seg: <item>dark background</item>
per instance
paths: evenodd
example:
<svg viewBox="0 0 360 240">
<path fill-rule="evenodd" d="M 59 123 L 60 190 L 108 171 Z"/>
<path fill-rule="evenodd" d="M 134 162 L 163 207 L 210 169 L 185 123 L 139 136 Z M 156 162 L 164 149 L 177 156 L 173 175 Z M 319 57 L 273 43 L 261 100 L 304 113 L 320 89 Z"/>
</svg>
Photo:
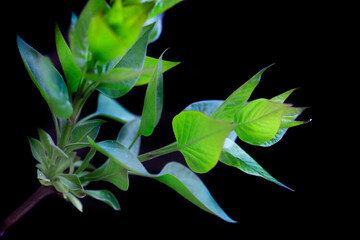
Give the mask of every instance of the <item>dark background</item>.
<svg viewBox="0 0 360 240">
<path fill-rule="evenodd" d="M 131 176 L 129 191 L 123 192 L 106 183 L 93 184 L 93 188 L 108 188 L 118 197 L 122 209 L 119 213 L 99 202 L 87 198 L 83 199 L 84 213 L 80 213 L 62 199 L 49 197 L 9 229 L 4 239 L 23 239 L 30 236 L 37 239 L 62 238 L 102 239 L 149 236 L 158 238 L 200 236 L 205 237 L 219 235 L 239 238 L 244 235 L 254 237 L 263 236 L 286 237 L 290 239 L 296 236 L 320 236 L 337 233 L 339 229 L 334 226 L 340 218 L 334 216 L 342 211 L 328 203 L 340 188 L 332 172 L 327 169 L 335 155 L 324 157 L 323 152 L 329 150 L 330 144 L 320 145 L 325 141 L 322 128 L 324 107 L 332 102 L 321 95 L 332 78 L 324 75 L 325 71 L 332 71 L 337 68 L 337 62 L 332 60 L 337 51 L 334 30 L 340 16 L 334 13 L 334 6 L 324 5 L 298 1 L 284 4 L 260 1 L 201 1 L 187 0 L 167 12 L 164 19 L 163 33 L 159 40 L 148 47 L 148 55 L 158 57 L 166 48 L 170 48 L 163 59 L 183 62 L 179 66 L 164 75 L 164 109 L 162 118 L 153 135 L 143 139 L 143 153 L 172 142 L 174 138 L 171 127 L 171 119 L 190 103 L 201 100 L 224 99 L 243 83 L 260 70 L 273 63 L 277 63 L 264 73 L 261 83 L 254 92 L 252 99 L 261 97 L 270 98 L 287 90 L 300 87 L 287 101 L 297 106 L 310 106 L 299 119 L 303 120 L 314 119 L 310 124 L 290 129 L 280 143 L 270 148 L 253 147 L 243 143 L 238 143 L 273 176 L 296 192 L 292 192 L 263 179 L 247 175 L 236 169 L 219 164 L 207 174 L 200 176 L 220 205 L 238 224 L 229 224 L 199 209 L 162 184 L 152 180 Z M 69 24 L 71 11 L 79 14 L 86 1 L 36 1 L 7 1 L 1 8 L 2 12 L 0 29 L 1 43 L 1 81 L 3 90 L 1 96 L 2 155 L 0 169 L 0 219 L 4 218 L 27 198 L 39 185 L 36 176 L 35 163 L 28 145 L 27 136 L 37 137 L 37 127 L 53 132 L 52 120 L 46 104 L 26 72 L 16 46 L 16 33 L 41 53 L 51 56 L 58 67 L 54 38 L 54 26 L 57 21 L 64 34 Z M 141 114 L 145 87 L 138 87 L 118 101 L 136 114 Z M 146 165 L 150 172 L 158 173 L 166 162 L 175 160 L 184 163 L 181 154 L 175 153 L 161 158 Z M 120 128 L 118 124 L 110 123 L 105 125 L 99 139 L 115 138 Z M 92 96 L 85 108 L 84 113 L 90 113 L 95 110 L 96 96 Z M 330 184 L 333 191 L 327 193 Z"/>
</svg>

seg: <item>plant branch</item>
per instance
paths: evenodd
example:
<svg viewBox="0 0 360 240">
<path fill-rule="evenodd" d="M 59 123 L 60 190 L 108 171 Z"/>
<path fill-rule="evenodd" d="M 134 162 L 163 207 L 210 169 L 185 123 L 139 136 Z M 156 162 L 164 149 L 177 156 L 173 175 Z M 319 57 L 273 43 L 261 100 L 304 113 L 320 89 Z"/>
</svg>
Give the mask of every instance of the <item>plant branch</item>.
<svg viewBox="0 0 360 240">
<path fill-rule="evenodd" d="M 11 226 L 24 215 L 32 208 L 44 198 L 52 194 L 56 193 L 56 191 L 53 187 L 49 187 L 42 185 L 35 191 L 35 193 L 28 198 L 23 204 L 8 216 L 5 220 L 0 223 L 0 238 L 4 234 L 7 229 Z"/>
</svg>

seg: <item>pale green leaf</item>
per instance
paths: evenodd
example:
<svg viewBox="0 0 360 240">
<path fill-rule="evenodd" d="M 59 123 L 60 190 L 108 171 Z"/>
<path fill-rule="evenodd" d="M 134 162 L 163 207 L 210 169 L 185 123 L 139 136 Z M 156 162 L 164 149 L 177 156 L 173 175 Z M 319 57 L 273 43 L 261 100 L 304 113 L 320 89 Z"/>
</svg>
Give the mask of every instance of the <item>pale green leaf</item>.
<svg viewBox="0 0 360 240">
<path fill-rule="evenodd" d="M 140 118 L 136 118 L 126 123 L 121 129 L 117 137 L 117 141 L 127 148 L 129 148 L 133 141 L 135 140 L 138 129 L 140 125 Z M 140 149 L 140 144 L 141 138 L 137 138 L 136 142 L 134 144 L 130 150 L 136 157 L 139 153 Z"/>
<path fill-rule="evenodd" d="M 91 197 L 105 203 L 111 207 L 115 210 L 120 210 L 120 206 L 119 203 L 116 198 L 110 191 L 106 190 L 85 190 L 86 194 Z"/>
<path fill-rule="evenodd" d="M 94 140 L 97 136 L 100 129 L 101 124 L 105 121 L 101 120 L 91 120 L 89 121 L 83 122 L 79 124 L 73 129 L 71 137 L 70 144 L 73 143 L 88 144 L 87 136 Z"/>
<path fill-rule="evenodd" d="M 224 163 L 230 166 L 235 167 L 244 172 L 248 174 L 261 177 L 287 189 L 292 190 L 283 184 L 278 181 L 274 178 L 264 169 L 250 156 L 233 141 L 229 139 L 226 139 L 224 145 L 221 156 L 219 160 Z"/>
<path fill-rule="evenodd" d="M 149 19 L 164 12 L 172 7 L 178 3 L 182 1 L 183 0 L 156 0 L 154 6 L 150 12 L 148 17 Z M 146 2 L 146 0 L 142 0 L 141 2 Z"/>
<path fill-rule="evenodd" d="M 66 199 L 71 203 L 72 203 L 75 208 L 76 208 L 81 212 L 83 212 L 83 208 L 82 204 L 78 198 L 76 197 L 71 193 L 64 193 L 64 195 L 65 199 Z"/>
<path fill-rule="evenodd" d="M 279 129 L 282 119 L 283 113 L 290 108 L 290 105 L 272 102 L 266 99 L 258 99 L 250 102 L 238 112 L 235 116 L 235 121 L 238 125 L 235 130 L 236 133 L 241 140 L 254 145 L 260 145 L 263 143 L 268 141 L 274 137 Z"/>
<path fill-rule="evenodd" d="M 214 112 L 224 101 L 220 100 L 207 100 L 203 101 L 195 102 L 187 106 L 183 111 L 194 111 L 201 112 L 208 116 L 211 116 Z"/>
<path fill-rule="evenodd" d="M 224 141 L 229 134 L 236 126 L 236 124 L 231 124 L 216 120 L 202 113 L 194 111 L 185 111 L 174 117 L 172 125 L 174 133 L 177 140 L 178 149 L 183 154 L 188 165 L 194 172 L 201 173 L 207 172 L 215 166 L 220 156 Z"/>
<path fill-rule="evenodd" d="M 31 150 L 32 154 L 35 159 L 44 167 L 48 167 L 49 164 L 48 159 L 46 155 L 45 149 L 42 143 L 36 139 L 28 137 Z"/>
</svg>

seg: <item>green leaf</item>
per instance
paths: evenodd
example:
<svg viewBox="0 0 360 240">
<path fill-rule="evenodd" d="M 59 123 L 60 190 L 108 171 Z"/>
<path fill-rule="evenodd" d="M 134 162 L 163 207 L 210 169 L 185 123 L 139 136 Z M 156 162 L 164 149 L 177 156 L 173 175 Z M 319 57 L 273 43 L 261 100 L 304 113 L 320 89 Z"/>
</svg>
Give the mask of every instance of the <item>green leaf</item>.
<svg viewBox="0 0 360 240">
<path fill-rule="evenodd" d="M 64 193 L 64 195 L 65 199 L 69 201 L 69 202 L 73 204 L 73 206 L 79 210 L 81 212 L 83 212 L 83 208 L 82 204 L 78 198 L 76 197 L 71 193 Z"/>
<path fill-rule="evenodd" d="M 96 112 L 89 117 L 93 117 L 102 116 L 112 119 L 121 123 L 125 123 L 130 121 L 137 117 L 136 115 L 130 112 L 126 109 L 119 103 L 115 100 L 108 97 L 102 94 L 99 94 L 98 99 Z"/>
<path fill-rule="evenodd" d="M 70 40 L 70 45 L 73 56 L 76 63 L 80 68 L 80 69 L 85 70 L 88 62 L 90 60 L 90 56 L 88 38 L 88 32 L 90 23 L 95 15 L 100 11 L 105 11 L 109 8 L 105 0 L 90 0 L 85 7 L 81 13 L 76 23 L 75 29 Z"/>
<path fill-rule="evenodd" d="M 75 62 L 72 54 L 59 29 L 58 25 L 56 25 L 55 31 L 56 45 L 59 58 L 61 64 L 67 81 L 68 88 L 71 93 L 76 92 L 79 85 L 82 77 L 82 73 L 80 69 L 76 64 Z"/>
<path fill-rule="evenodd" d="M 48 159 L 45 152 L 45 149 L 42 143 L 36 139 L 28 137 L 31 150 L 32 154 L 35 159 L 40 163 L 42 167 L 46 169 L 49 165 Z"/>
<path fill-rule="evenodd" d="M 48 57 L 45 57 L 38 52 L 30 46 L 25 42 L 18 36 L 17 38 L 17 42 L 20 53 L 31 78 L 39 90 L 41 94 L 48 104 L 53 113 L 62 118 L 67 118 L 72 115 L 73 109 L 69 99 L 68 91 L 64 81 L 61 75 L 55 68 Z"/>
<path fill-rule="evenodd" d="M 96 150 L 92 148 L 90 150 L 85 157 L 81 163 L 81 164 L 76 171 L 75 174 L 79 174 L 80 173 L 84 170 L 92 166 L 89 164 L 91 160 L 94 156 L 96 152 Z"/>
<path fill-rule="evenodd" d="M 152 18 L 147 20 L 144 25 L 146 25 L 145 26 L 150 24 L 155 23 L 155 24 L 152 31 L 149 39 L 149 43 L 155 42 L 160 36 L 162 31 L 163 25 L 162 23 L 163 19 L 163 15 L 165 14 L 160 14 Z"/>
<path fill-rule="evenodd" d="M 282 118 L 280 127 L 274 137 L 268 141 L 261 143 L 260 146 L 267 147 L 271 146 L 275 144 L 281 140 L 285 134 L 287 132 L 288 128 L 298 126 L 307 123 L 311 121 L 311 119 L 307 121 L 295 121 L 295 119 L 307 108 L 305 107 L 292 107 L 287 110 L 284 113 Z M 271 99 L 270 100 L 270 101 L 279 103 L 283 103 L 288 97 L 295 89 L 292 89 L 275 97 Z"/>
<path fill-rule="evenodd" d="M 106 83 L 108 83 L 109 89 L 112 89 L 114 83 L 126 82 L 137 77 L 138 77 L 141 72 L 142 71 L 134 69 L 126 68 L 116 68 L 102 74 L 87 74 L 86 77 L 89 80 L 96 82 L 102 83 L 102 88 L 106 89 L 107 87 Z"/>
<path fill-rule="evenodd" d="M 99 85 L 97 89 L 102 93 L 112 98 L 117 98 L 122 96 L 129 92 L 135 85 L 138 80 L 142 70 L 143 70 L 146 53 L 149 36 L 151 32 L 153 25 L 145 26 L 140 34 L 139 38 L 123 57 L 119 60 L 110 62 L 106 67 L 111 69 L 115 67 L 114 71 L 118 68 L 123 69 L 121 68 L 131 69 L 137 72 L 137 75 L 132 78 L 125 81 L 113 83 L 103 83 Z M 148 73 L 148 71 L 145 72 Z"/>
<path fill-rule="evenodd" d="M 186 111 L 179 114 L 174 118 L 172 123 L 173 129 L 177 142 L 179 151 L 183 154 L 188 165 L 194 172 L 201 173 L 206 173 L 215 166 L 218 161 L 225 139 L 236 126 L 236 124 L 231 124 L 216 120 L 202 113 L 193 111 Z"/>
<path fill-rule="evenodd" d="M 155 175 L 155 179 L 156 179 L 173 189 L 185 198 L 200 208 L 205 211 L 213 214 L 219 217 L 228 222 L 232 223 L 236 223 L 236 221 L 232 220 L 220 207 L 211 195 L 206 187 L 196 174 L 195 174 L 190 170 L 179 163 L 175 162 L 169 162 L 163 169 L 159 174 Z"/>
<path fill-rule="evenodd" d="M 109 182 L 113 184 L 120 189 L 124 191 L 128 190 L 129 184 L 128 173 L 128 169 L 127 169 L 119 164 L 115 161 L 108 159 L 102 166 L 98 168 L 94 171 L 84 176 L 81 180 L 82 182 L 95 181 L 105 181 Z"/>
<path fill-rule="evenodd" d="M 144 104 L 142 113 L 140 126 L 137 135 L 150 136 L 152 133 L 155 127 L 158 123 L 160 119 L 162 111 L 163 103 L 163 84 L 162 63 L 162 59 L 164 52 L 163 52 L 158 61 L 154 69 L 150 82 L 149 82 L 145 96 Z"/>
<path fill-rule="evenodd" d="M 76 126 L 72 132 L 70 143 L 70 145 L 73 144 L 77 144 L 77 147 L 74 149 L 78 149 L 84 146 L 88 146 L 89 142 L 88 143 L 87 137 L 89 137 L 94 140 L 97 136 L 100 129 L 101 124 L 105 121 L 101 120 L 96 119 L 98 120 L 92 120 L 84 122 L 81 123 Z"/>
<path fill-rule="evenodd" d="M 290 108 L 290 105 L 272 102 L 266 99 L 256 99 L 258 100 L 251 101 L 236 114 L 234 119 L 238 124 L 235 130 L 236 133 L 241 140 L 250 144 L 256 145 L 260 145 L 263 143 L 268 141 L 274 137 L 279 129 L 282 119 L 283 114 Z"/>
<path fill-rule="evenodd" d="M 164 12 L 172 7 L 178 3 L 182 1 L 183 0 L 156 0 L 155 6 L 154 6 L 149 14 L 148 18 L 151 18 Z"/>
<path fill-rule="evenodd" d="M 76 193 L 81 195 L 82 197 L 85 196 L 85 193 L 82 185 L 77 175 L 73 174 L 61 174 L 57 176 L 57 177 L 63 185 L 64 184 L 69 190 L 73 190 L 77 192 Z"/>
<path fill-rule="evenodd" d="M 248 174 L 261 177 L 287 189 L 292 190 L 274 178 L 266 171 L 250 156 L 233 141 L 229 139 L 226 139 L 224 145 L 221 155 L 219 160 L 224 163 L 230 166 L 235 167 L 244 172 Z"/>
<path fill-rule="evenodd" d="M 147 18 L 149 12 L 153 5 L 152 1 L 141 4 L 135 4 L 126 6 L 122 6 L 122 1 L 116 1 L 107 13 L 103 14 L 99 12 L 92 20 L 89 26 L 88 38 L 89 40 L 89 49 L 93 54 L 95 59 L 96 59 L 102 63 L 107 63 L 110 61 L 123 56 L 126 52 L 135 42 L 138 38 L 142 28 Z"/>
<path fill-rule="evenodd" d="M 44 147 L 44 148 L 46 151 L 47 156 L 51 156 L 52 152 L 52 146 L 56 145 L 55 144 L 53 141 L 53 140 L 50 135 L 43 130 L 39 128 L 38 127 L 38 132 L 41 142 Z"/>
<path fill-rule="evenodd" d="M 256 74 L 249 80 L 241 86 L 228 97 L 217 109 L 212 116 L 216 119 L 228 122 L 234 122 L 234 116 L 239 110 L 245 106 L 252 93 L 260 81 L 262 75 L 265 70 L 272 66 L 272 64 L 260 71 Z"/>
<path fill-rule="evenodd" d="M 142 72 L 137 82 L 136 81 L 136 86 L 140 86 L 143 85 L 148 84 L 152 76 L 152 74 L 150 71 Z M 144 65 L 144 69 L 153 69 L 156 67 L 158 60 L 158 59 L 146 56 Z M 181 63 L 179 62 L 172 62 L 170 61 L 162 60 L 162 69 L 163 73 L 176 66 Z"/>
<path fill-rule="evenodd" d="M 91 197 L 98 200 L 103 202 L 107 204 L 115 210 L 117 211 L 120 210 L 120 206 L 119 203 L 116 198 L 110 191 L 106 190 L 85 190 L 86 194 Z"/>
<path fill-rule="evenodd" d="M 110 160 L 114 162 L 120 166 L 129 170 L 130 171 L 135 173 L 139 175 L 143 175 L 148 176 L 149 174 L 142 164 L 141 163 L 134 154 L 129 151 L 128 149 L 118 142 L 116 141 L 108 140 L 96 143 L 91 139 L 89 137 L 89 141 L 92 146 L 93 147 L 98 151 L 110 158 Z"/>
<path fill-rule="evenodd" d="M 140 118 L 136 118 L 126 123 L 121 129 L 117 137 L 117 141 L 124 146 L 128 148 L 129 148 L 133 141 L 135 140 L 137 132 L 139 128 L 140 124 Z M 136 142 L 135 142 L 130 151 L 136 156 L 139 154 L 140 148 L 140 139 L 142 138 L 137 138 Z"/>
</svg>

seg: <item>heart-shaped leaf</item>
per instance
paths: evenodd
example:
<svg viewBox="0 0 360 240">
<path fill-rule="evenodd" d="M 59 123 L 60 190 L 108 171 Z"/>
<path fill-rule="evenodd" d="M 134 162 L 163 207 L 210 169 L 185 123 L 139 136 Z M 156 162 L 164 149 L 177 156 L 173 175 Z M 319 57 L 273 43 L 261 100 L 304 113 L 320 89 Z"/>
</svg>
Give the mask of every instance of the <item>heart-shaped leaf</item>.
<svg viewBox="0 0 360 240">
<path fill-rule="evenodd" d="M 17 38 L 17 42 L 20 53 L 26 67 L 31 78 L 39 90 L 41 94 L 48 104 L 52 112 L 56 115 L 61 118 L 67 118 L 71 116 L 73 112 L 73 108 L 69 100 L 68 90 L 62 77 L 53 65 L 48 57 L 45 57 L 38 52 L 30 46 L 25 42 L 18 36 Z"/>
<path fill-rule="evenodd" d="M 194 111 L 185 111 L 174 117 L 172 125 L 174 133 L 177 140 L 178 150 L 183 154 L 188 165 L 194 172 L 201 173 L 207 172 L 215 166 L 218 161 L 225 139 L 236 126 L 236 124 L 227 123 L 213 119 L 214 118 L 209 117 L 202 113 Z"/>
<path fill-rule="evenodd" d="M 238 112 L 235 116 L 235 121 L 238 125 L 235 130 L 236 133 L 241 140 L 254 145 L 260 145 L 263 143 L 268 141 L 273 138 L 279 129 L 282 119 L 283 113 L 290 109 L 290 105 L 272 102 L 266 99 L 258 99 L 250 102 Z"/>
</svg>

